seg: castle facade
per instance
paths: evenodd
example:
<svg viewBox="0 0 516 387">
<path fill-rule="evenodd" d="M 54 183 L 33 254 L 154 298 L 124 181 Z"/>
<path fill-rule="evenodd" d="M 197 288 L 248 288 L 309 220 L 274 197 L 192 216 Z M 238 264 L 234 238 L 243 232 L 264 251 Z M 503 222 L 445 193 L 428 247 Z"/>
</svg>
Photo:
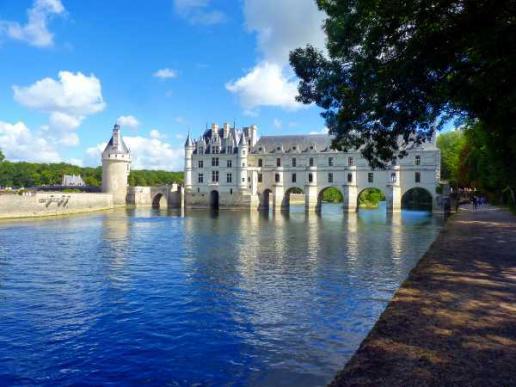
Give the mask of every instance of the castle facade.
<svg viewBox="0 0 516 387">
<path fill-rule="evenodd" d="M 258 137 L 257 127 L 253 126 L 237 129 L 226 123 L 221 127 L 214 123 L 195 141 L 188 135 L 185 145 L 185 207 L 190 208 L 265 209 L 288 210 L 291 192 L 304 192 L 306 210 L 320 210 L 323 192 L 330 187 L 338 189 L 343 194 L 345 211 L 356 211 L 358 206 L 358 196 L 365 188 L 378 188 L 385 194 L 388 211 L 398 211 L 402 208 L 402 196 L 416 188 L 424 189 L 432 196 L 432 209 L 439 212 L 441 205 L 437 191 L 440 180 L 440 153 L 434 141 L 408 147 L 406 156 L 387 169 L 373 169 L 357 150 L 348 152 L 336 151 L 331 148 L 331 135 L 294 135 Z"/>
</svg>

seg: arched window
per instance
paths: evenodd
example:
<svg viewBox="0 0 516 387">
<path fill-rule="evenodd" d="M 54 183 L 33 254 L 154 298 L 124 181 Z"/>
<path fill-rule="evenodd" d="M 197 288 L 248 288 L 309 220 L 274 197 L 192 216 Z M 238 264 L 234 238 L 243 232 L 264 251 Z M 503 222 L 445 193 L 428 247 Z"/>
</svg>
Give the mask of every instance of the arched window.
<svg viewBox="0 0 516 387">
<path fill-rule="evenodd" d="M 280 182 L 280 174 L 276 173 L 275 176 L 275 182 L 278 183 Z"/>
<path fill-rule="evenodd" d="M 415 181 L 416 183 L 420 183 L 421 181 L 421 176 L 420 172 L 415 172 Z"/>
<path fill-rule="evenodd" d="M 352 173 L 348 173 L 347 178 L 348 183 L 352 183 L 353 179 L 353 175 Z"/>
<path fill-rule="evenodd" d="M 309 183 L 312 183 L 313 181 L 313 174 L 311 173 L 309 173 L 308 176 Z"/>
</svg>

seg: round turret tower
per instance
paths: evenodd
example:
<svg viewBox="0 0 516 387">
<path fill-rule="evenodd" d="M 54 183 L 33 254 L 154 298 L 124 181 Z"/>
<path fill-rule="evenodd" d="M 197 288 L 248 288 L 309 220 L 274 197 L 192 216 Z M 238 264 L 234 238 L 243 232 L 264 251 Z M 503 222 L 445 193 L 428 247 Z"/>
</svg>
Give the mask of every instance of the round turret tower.
<svg viewBox="0 0 516 387">
<path fill-rule="evenodd" d="M 120 126 L 115 123 L 113 130 L 113 134 L 105 149 L 102 154 L 102 192 L 113 194 L 113 205 L 125 205 L 127 198 L 128 177 L 132 160 L 130 151 L 122 139 L 120 132 Z"/>
<path fill-rule="evenodd" d="M 195 149 L 195 145 L 191 139 L 189 132 L 185 144 L 185 167 L 184 184 L 186 190 L 191 190 L 192 186 L 192 155 Z"/>
<path fill-rule="evenodd" d="M 240 139 L 238 146 L 238 160 L 239 182 L 239 188 L 241 192 L 246 191 L 248 182 L 247 184 L 248 167 L 247 163 L 248 149 L 248 142 L 244 132 L 243 132 Z"/>
</svg>

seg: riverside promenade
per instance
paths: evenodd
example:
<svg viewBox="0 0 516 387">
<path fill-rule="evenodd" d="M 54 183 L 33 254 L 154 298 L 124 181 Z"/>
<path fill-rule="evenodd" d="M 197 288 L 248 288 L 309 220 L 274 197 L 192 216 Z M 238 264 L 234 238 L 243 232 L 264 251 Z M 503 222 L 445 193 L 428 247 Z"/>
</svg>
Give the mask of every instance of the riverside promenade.
<svg viewBox="0 0 516 387">
<path fill-rule="evenodd" d="M 450 218 L 444 229 L 395 295 L 371 332 L 345 367 L 336 377 L 330 386 L 426 386 L 431 385 L 516 386 L 516 217 L 505 210 L 489 206 L 474 210 L 469 206 L 464 206 L 457 214 Z"/>
</svg>

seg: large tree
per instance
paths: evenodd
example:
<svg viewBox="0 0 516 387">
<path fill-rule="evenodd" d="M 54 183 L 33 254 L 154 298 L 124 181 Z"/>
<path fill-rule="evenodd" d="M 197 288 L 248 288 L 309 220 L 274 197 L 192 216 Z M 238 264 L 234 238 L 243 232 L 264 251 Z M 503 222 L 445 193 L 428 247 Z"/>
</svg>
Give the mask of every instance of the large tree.
<svg viewBox="0 0 516 387">
<path fill-rule="evenodd" d="M 307 103 L 315 103 L 323 109 L 322 115 L 335 138 L 334 145 L 338 150 L 363 146 L 363 154 L 375 167 L 383 166 L 397 155 L 401 147 L 400 138 L 406 143 L 425 141 L 449 119 L 461 117 L 472 122 L 481 121 L 488 132 L 510 157 L 516 155 L 516 10 L 515 0 L 318 0 L 317 4 L 327 15 L 324 27 L 327 37 L 327 52 L 321 52 L 310 46 L 291 51 L 290 60 L 300 81 L 298 100 Z"/>
<path fill-rule="evenodd" d="M 0 162 L 2 162 L 5 158 L 5 157 L 1 149 L 0 150 Z"/>
</svg>

